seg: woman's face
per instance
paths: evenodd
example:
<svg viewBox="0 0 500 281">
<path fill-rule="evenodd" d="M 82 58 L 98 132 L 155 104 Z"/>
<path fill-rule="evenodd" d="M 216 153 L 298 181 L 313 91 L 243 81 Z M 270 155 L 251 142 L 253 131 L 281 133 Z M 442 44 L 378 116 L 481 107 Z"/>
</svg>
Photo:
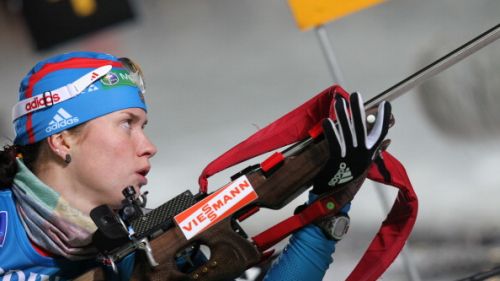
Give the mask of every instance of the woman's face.
<svg viewBox="0 0 500 281">
<path fill-rule="evenodd" d="M 140 108 L 131 108 L 114 112 L 90 121 L 85 125 L 75 145 L 72 146 L 70 152 L 73 161 L 68 165 L 69 171 L 75 180 L 78 187 L 78 192 L 96 205 L 107 204 L 115 208 L 119 207 L 123 199 L 122 190 L 128 186 L 133 186 L 138 194 L 141 186 L 147 184 L 146 176 L 150 169 L 149 159 L 157 152 L 156 148 L 144 133 L 144 128 L 147 122 L 147 114 Z"/>
</svg>

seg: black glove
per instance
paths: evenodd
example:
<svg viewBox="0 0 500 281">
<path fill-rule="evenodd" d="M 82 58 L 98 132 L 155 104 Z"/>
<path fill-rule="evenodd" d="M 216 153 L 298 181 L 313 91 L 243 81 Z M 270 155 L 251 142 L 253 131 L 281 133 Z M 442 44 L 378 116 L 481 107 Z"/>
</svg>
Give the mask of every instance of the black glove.
<svg viewBox="0 0 500 281">
<path fill-rule="evenodd" d="M 329 118 L 324 120 L 322 125 L 325 136 L 328 142 L 330 153 L 330 157 L 323 170 L 319 172 L 313 182 L 313 193 L 320 194 L 328 191 L 335 187 L 348 183 L 362 175 L 369 167 L 373 160 L 375 153 L 387 134 L 390 122 L 391 112 L 391 106 L 389 102 L 383 102 L 379 104 L 375 125 L 367 136 L 365 111 L 361 96 L 357 93 L 354 93 L 349 96 L 350 102 L 350 107 L 343 98 L 338 95 L 335 98 L 335 113 L 338 121 L 335 123 Z M 349 116 L 349 108 L 351 112 Z"/>
</svg>

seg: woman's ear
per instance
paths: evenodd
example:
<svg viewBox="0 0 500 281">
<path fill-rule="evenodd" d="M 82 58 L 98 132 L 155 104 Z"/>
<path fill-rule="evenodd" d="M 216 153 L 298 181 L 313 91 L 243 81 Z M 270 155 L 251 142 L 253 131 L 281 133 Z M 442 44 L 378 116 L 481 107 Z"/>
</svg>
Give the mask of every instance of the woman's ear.
<svg viewBox="0 0 500 281">
<path fill-rule="evenodd" d="M 54 134 L 48 137 L 47 138 L 47 143 L 51 151 L 61 159 L 67 163 L 71 162 L 71 154 L 70 154 L 73 143 L 73 140 L 70 134 L 66 131 L 62 131 L 62 132 Z"/>
</svg>

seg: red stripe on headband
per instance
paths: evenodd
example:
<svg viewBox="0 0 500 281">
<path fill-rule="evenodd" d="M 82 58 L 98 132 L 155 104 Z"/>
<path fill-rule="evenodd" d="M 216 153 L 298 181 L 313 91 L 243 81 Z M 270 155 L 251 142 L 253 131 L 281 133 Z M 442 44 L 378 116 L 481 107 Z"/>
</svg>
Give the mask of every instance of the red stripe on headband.
<svg viewBox="0 0 500 281">
<path fill-rule="evenodd" d="M 42 78 L 49 73 L 59 70 L 71 68 L 96 68 L 105 65 L 110 64 L 114 67 L 124 67 L 120 62 L 108 60 L 101 59 L 81 58 L 73 58 L 68 60 L 60 62 L 48 63 L 43 66 L 39 71 L 31 76 L 29 80 L 27 89 L 25 91 L 25 98 L 29 98 L 32 97 L 33 88 L 36 83 Z"/>
<path fill-rule="evenodd" d="M 27 117 L 26 127 L 29 139 L 29 143 L 35 143 L 35 138 L 32 125 L 32 113 L 29 113 Z"/>
<path fill-rule="evenodd" d="M 96 68 L 105 65 L 110 64 L 114 67 L 124 67 L 120 62 L 102 59 L 82 58 L 72 58 L 65 61 L 59 62 L 48 63 L 43 66 L 39 71 L 31 76 L 28 81 L 28 87 L 26 88 L 24 98 L 28 98 L 32 97 L 33 93 L 33 88 L 36 83 L 46 75 L 52 72 L 59 70 L 71 68 Z M 32 124 L 32 113 L 28 113 L 27 117 L 26 128 L 28 135 L 29 143 L 35 143 L 35 137 Z"/>
</svg>

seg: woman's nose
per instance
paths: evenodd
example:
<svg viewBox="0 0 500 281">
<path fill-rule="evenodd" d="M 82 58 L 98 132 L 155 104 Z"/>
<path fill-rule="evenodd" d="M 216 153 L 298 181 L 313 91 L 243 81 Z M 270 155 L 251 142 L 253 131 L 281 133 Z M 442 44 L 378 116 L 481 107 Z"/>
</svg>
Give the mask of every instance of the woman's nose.
<svg viewBox="0 0 500 281">
<path fill-rule="evenodd" d="M 142 135 L 142 140 L 143 141 L 139 142 L 138 152 L 139 156 L 146 156 L 149 158 L 153 157 L 157 152 L 157 148 L 145 134 Z"/>
</svg>

